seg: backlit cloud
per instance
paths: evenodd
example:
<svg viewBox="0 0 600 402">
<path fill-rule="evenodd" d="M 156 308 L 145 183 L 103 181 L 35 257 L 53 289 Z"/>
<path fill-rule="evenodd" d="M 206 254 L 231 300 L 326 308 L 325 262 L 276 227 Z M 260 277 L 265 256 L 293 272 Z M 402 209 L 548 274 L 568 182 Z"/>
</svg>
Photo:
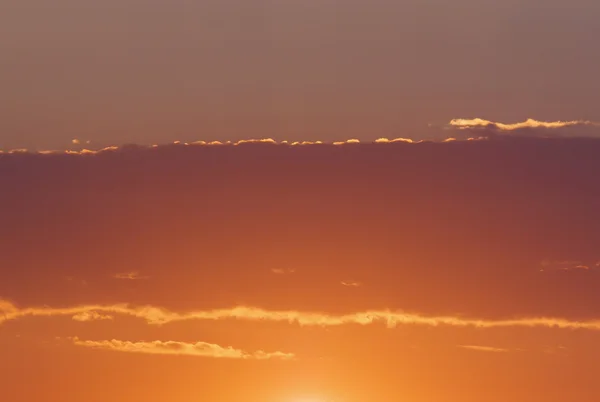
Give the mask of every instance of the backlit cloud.
<svg viewBox="0 0 600 402">
<path fill-rule="evenodd" d="M 140 353 L 166 355 L 180 355 L 229 359 L 243 359 L 266 360 L 270 359 L 289 360 L 294 358 L 294 354 L 277 351 L 275 352 L 266 352 L 261 350 L 254 352 L 247 352 L 240 349 L 236 349 L 230 346 L 225 347 L 215 344 L 203 342 L 190 343 L 173 341 L 153 341 L 149 342 L 143 341 L 135 342 L 112 339 L 96 341 L 90 340 L 84 340 L 74 337 L 72 341 L 74 345 L 91 348 L 132 353 Z"/>
<path fill-rule="evenodd" d="M 500 353 L 509 351 L 508 349 L 493 347 L 488 346 L 468 345 L 459 345 L 458 347 L 465 349 L 476 351 L 485 352 Z"/>
<path fill-rule="evenodd" d="M 96 311 L 86 311 L 73 315 L 72 319 L 76 321 L 84 322 L 100 320 L 113 320 L 113 316 L 109 315 L 105 315 L 101 314 Z"/>
<path fill-rule="evenodd" d="M 356 139 L 349 139 L 345 141 L 339 141 L 333 142 L 333 145 L 337 145 L 354 144 L 359 144 L 360 142 L 360 140 Z"/>
<path fill-rule="evenodd" d="M 419 141 L 413 141 L 412 139 L 406 138 L 398 138 L 392 139 L 384 138 L 380 138 L 376 140 L 375 139 L 375 143 L 388 143 L 401 142 L 410 143 L 421 142 Z"/>
<path fill-rule="evenodd" d="M 144 320 L 151 324 L 161 325 L 180 321 L 203 320 L 220 320 L 231 319 L 249 321 L 264 321 L 288 323 L 303 326 L 337 326 L 353 324 L 362 325 L 383 324 L 390 328 L 405 325 L 470 327 L 477 328 L 503 328 L 516 327 L 539 328 L 575 329 L 600 330 L 600 320 L 584 320 L 580 321 L 561 318 L 541 317 L 521 318 L 498 320 L 467 318 L 455 316 L 432 316 L 388 310 L 373 310 L 340 315 L 314 312 L 268 310 L 259 308 L 241 306 L 232 308 L 184 312 L 180 313 L 153 306 L 130 306 L 126 304 L 108 305 L 87 305 L 64 308 L 55 308 L 45 307 L 39 308 L 31 307 L 20 309 L 3 300 L 0 304 L 0 322 L 28 317 L 74 316 L 86 313 L 101 313 L 117 314 L 136 317 Z"/>
<path fill-rule="evenodd" d="M 276 140 L 272 138 L 245 139 L 233 141 L 229 140 L 220 140 L 208 141 L 202 140 L 186 142 L 177 141 L 167 144 L 109 146 L 92 149 L 87 148 L 60 150 L 38 150 L 34 151 L 23 148 L 0 150 L 0 154 L 28 154 L 51 155 L 92 155 L 133 149 L 140 150 L 154 150 L 173 147 L 233 147 L 245 145 L 276 145 L 288 147 L 316 145 L 331 145 L 329 146 L 384 144 L 396 143 L 417 144 L 436 142 L 447 142 L 471 140 L 487 140 L 488 136 L 457 138 L 457 136 L 444 136 L 444 131 L 455 129 L 461 130 L 476 129 L 492 129 L 504 132 L 518 131 L 524 129 L 559 129 L 577 127 L 587 127 L 596 130 L 600 127 L 600 123 L 586 120 L 556 121 L 549 122 L 532 119 L 515 123 L 504 123 L 478 118 L 466 119 L 459 118 L 451 120 L 447 125 L 439 128 L 437 135 L 417 140 L 405 137 L 389 138 L 384 137 L 373 140 L 365 141 L 355 138 L 345 140 L 333 141 L 310 140 L 298 141 Z M 81 146 L 90 142 L 73 139 L 71 144 Z M 594 136 L 596 132 L 588 132 L 584 137 L 589 135 Z"/>
<path fill-rule="evenodd" d="M 510 131 L 527 128 L 546 128 L 550 129 L 577 126 L 600 126 L 600 123 L 584 120 L 562 121 L 547 122 L 530 119 L 523 122 L 508 124 L 491 121 L 479 118 L 472 119 L 454 119 L 450 121 L 449 125 L 460 129 L 464 129 L 478 127 L 490 127 L 505 131 Z"/>
<path fill-rule="evenodd" d="M 93 150 L 87 148 L 75 150 L 70 149 L 66 150 L 48 150 L 32 151 L 24 148 L 5 150 L 0 150 L 0 153 L 13 154 L 30 154 L 53 155 L 59 155 L 63 154 L 70 155 L 91 155 L 127 149 L 127 148 L 146 149 L 154 149 L 172 146 L 178 146 L 185 147 L 189 146 L 194 147 L 202 146 L 207 147 L 238 146 L 252 144 L 266 144 L 288 146 L 325 145 L 332 145 L 336 146 L 363 143 L 358 139 L 351 139 L 331 142 L 319 141 L 286 141 L 288 140 L 277 141 L 271 138 L 265 138 L 263 139 L 252 139 L 233 141 L 207 141 L 201 140 L 189 142 L 174 141 L 172 144 L 161 145 L 155 144 L 148 146 L 139 145 L 113 146 L 109 146 Z M 400 138 L 389 140 L 385 138 L 381 138 L 371 143 L 381 143 L 402 142 L 413 143 L 411 139 Z M 78 139 L 77 142 L 71 142 L 75 145 L 83 145 Z M 89 144 L 88 140 L 85 144 Z"/>
</svg>

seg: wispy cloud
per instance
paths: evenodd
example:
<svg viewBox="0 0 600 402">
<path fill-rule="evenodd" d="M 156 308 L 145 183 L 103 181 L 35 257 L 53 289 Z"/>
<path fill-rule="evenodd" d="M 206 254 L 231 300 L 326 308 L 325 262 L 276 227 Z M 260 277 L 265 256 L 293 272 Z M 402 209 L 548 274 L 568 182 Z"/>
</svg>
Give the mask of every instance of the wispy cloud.
<svg viewBox="0 0 600 402">
<path fill-rule="evenodd" d="M 559 261 L 545 260 L 541 262 L 542 269 L 541 267 L 540 271 L 596 271 L 597 266 L 595 266 L 592 264 L 587 264 L 581 261 L 575 261 L 577 260 L 569 261 L 570 260 Z"/>
<path fill-rule="evenodd" d="M 141 276 L 139 272 L 135 271 L 131 272 L 128 272 L 118 273 L 113 276 L 113 278 L 118 279 L 133 280 L 148 279 L 148 277 L 146 276 Z"/>
<path fill-rule="evenodd" d="M 79 313 L 72 316 L 72 319 L 76 321 L 84 322 L 102 320 L 113 320 L 114 317 L 110 315 L 106 315 L 98 313 L 97 311 L 85 311 L 80 313 Z"/>
<path fill-rule="evenodd" d="M 475 351 L 486 352 L 500 353 L 509 351 L 509 349 L 493 347 L 488 346 L 470 345 L 458 345 L 459 348 L 461 348 Z"/>
<path fill-rule="evenodd" d="M 600 126 L 600 123 L 584 120 L 562 121 L 547 122 L 529 119 L 523 122 L 508 124 L 496 122 L 479 118 L 472 119 L 454 119 L 450 121 L 449 125 L 460 129 L 465 129 L 479 127 L 490 127 L 505 131 L 510 131 L 527 128 L 550 128 L 548 129 L 576 126 Z"/>
<path fill-rule="evenodd" d="M 273 274 L 280 275 L 290 274 L 295 273 L 295 269 L 291 268 L 285 269 L 287 268 L 274 268 L 270 270 Z"/>
<path fill-rule="evenodd" d="M 74 345 L 91 348 L 123 352 L 168 355 L 180 355 L 232 359 L 245 359 L 266 360 L 270 359 L 289 360 L 294 358 L 294 354 L 277 351 L 275 352 L 266 352 L 261 350 L 254 352 L 247 352 L 240 349 L 236 349 L 230 346 L 225 347 L 215 344 L 203 342 L 190 343 L 174 341 L 154 341 L 148 342 L 144 341 L 136 342 L 117 340 L 116 339 L 95 341 L 91 340 L 84 340 L 74 337 L 72 340 Z"/>
<path fill-rule="evenodd" d="M 351 281 L 341 281 L 341 283 L 343 286 L 350 287 L 359 287 L 363 285 L 360 282 L 356 281 L 349 280 Z"/>
<path fill-rule="evenodd" d="M 576 329 L 600 330 L 600 320 L 589 320 L 579 321 L 562 318 L 543 317 L 520 318 L 499 320 L 466 318 L 455 316 L 431 316 L 387 310 L 373 310 L 340 315 L 315 312 L 306 312 L 290 310 L 282 311 L 240 306 L 232 308 L 195 311 L 180 313 L 157 307 L 149 306 L 134 307 L 126 304 L 106 305 L 87 305 L 64 308 L 37 307 L 19 308 L 5 301 L 0 301 L 0 322 L 27 317 L 44 316 L 72 316 L 86 312 L 93 312 L 131 316 L 145 320 L 150 324 L 160 325 L 178 321 L 201 320 L 221 320 L 230 319 L 252 321 L 284 322 L 304 326 L 337 326 L 353 324 L 360 325 L 385 324 L 389 329 L 401 325 L 444 326 L 484 328 L 526 327 L 533 328 Z"/>
</svg>

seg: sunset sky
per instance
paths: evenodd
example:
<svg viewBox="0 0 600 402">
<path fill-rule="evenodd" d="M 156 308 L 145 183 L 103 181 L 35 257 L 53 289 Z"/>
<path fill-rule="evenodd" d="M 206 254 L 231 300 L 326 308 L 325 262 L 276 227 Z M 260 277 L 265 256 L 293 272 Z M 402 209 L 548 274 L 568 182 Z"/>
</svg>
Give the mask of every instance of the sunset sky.
<svg viewBox="0 0 600 402">
<path fill-rule="evenodd" d="M 600 90 L 599 70 L 600 4 L 597 0 L 315 1 L 2 0 L 0 14 L 0 402 L 598 402 L 600 390 Z"/>
</svg>

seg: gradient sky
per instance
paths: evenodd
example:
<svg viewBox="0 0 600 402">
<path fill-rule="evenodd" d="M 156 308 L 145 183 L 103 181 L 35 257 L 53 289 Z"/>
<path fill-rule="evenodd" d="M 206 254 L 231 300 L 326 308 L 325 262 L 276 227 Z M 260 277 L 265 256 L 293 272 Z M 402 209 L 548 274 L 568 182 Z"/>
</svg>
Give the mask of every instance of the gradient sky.
<svg viewBox="0 0 600 402">
<path fill-rule="evenodd" d="M 337 140 L 351 138 L 406 137 L 415 138 L 432 137 L 427 124 L 442 125 L 454 118 L 480 118 L 513 123 L 530 117 L 541 120 L 600 120 L 600 81 L 598 77 L 600 53 L 595 51 L 600 33 L 600 2 L 593 0 L 403 0 L 399 1 L 229 0 L 53 0 L 2 0 L 0 20 L 0 148 L 63 149 L 76 137 L 97 147 L 127 143 L 167 143 L 176 140 L 214 140 L 270 137 L 280 140 Z"/>
<path fill-rule="evenodd" d="M 79 154 L 0 153 L 0 211 L 0 379 L 2 399 L 13 402 L 166 402 L 433 402 L 596 402 L 600 391 L 596 377 L 600 366 L 600 186 L 600 139 L 509 135 L 497 130 L 485 139 L 468 141 L 289 146 L 262 144 L 131 147 Z M 490 127 L 465 129 L 475 136 L 493 131 Z"/>
<path fill-rule="evenodd" d="M 599 0 L 409 0 L 405 1 L 221 0 L 0 0 L 0 402 L 597 402 L 600 391 L 600 90 L 599 69 L 600 4 Z"/>
</svg>

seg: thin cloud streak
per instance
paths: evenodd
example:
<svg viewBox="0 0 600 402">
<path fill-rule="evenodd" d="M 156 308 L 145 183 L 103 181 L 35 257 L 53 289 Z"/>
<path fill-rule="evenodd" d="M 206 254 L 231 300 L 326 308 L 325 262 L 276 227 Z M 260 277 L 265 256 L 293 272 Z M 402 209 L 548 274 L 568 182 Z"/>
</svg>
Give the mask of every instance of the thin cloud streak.
<svg viewBox="0 0 600 402">
<path fill-rule="evenodd" d="M 600 123 L 584 120 L 562 121 L 547 122 L 535 120 L 530 118 L 525 121 L 511 124 L 506 124 L 478 118 L 472 119 L 454 119 L 450 121 L 449 125 L 460 129 L 465 129 L 477 127 L 492 127 L 504 131 L 512 131 L 527 128 L 547 128 L 551 129 L 575 126 L 600 126 Z"/>
<path fill-rule="evenodd" d="M 231 308 L 180 313 L 157 307 L 149 306 L 134 307 L 127 304 L 103 305 L 87 305 L 64 308 L 39 308 L 31 307 L 20 309 L 6 301 L 0 301 L 0 324 L 5 321 L 28 317 L 72 316 L 88 312 L 95 312 L 131 316 L 145 320 L 148 324 L 161 325 L 181 321 L 201 320 L 210 321 L 232 319 L 248 321 L 258 321 L 281 322 L 303 326 L 320 326 L 324 327 L 348 325 L 352 324 L 361 325 L 383 324 L 390 328 L 394 328 L 400 325 L 445 326 L 483 328 L 500 328 L 515 327 L 538 328 L 573 329 L 600 330 L 600 320 L 575 321 L 563 318 L 543 317 L 520 318 L 499 320 L 483 319 L 472 319 L 453 316 L 426 316 L 418 314 L 387 310 L 374 310 L 341 315 L 313 312 L 267 310 L 259 308 L 242 306 Z"/>
<path fill-rule="evenodd" d="M 295 273 L 295 269 L 274 268 L 273 268 L 270 270 L 273 274 L 278 275 L 292 274 Z"/>
<path fill-rule="evenodd" d="M 244 139 L 236 141 L 206 141 L 202 140 L 189 142 L 174 141 L 168 144 L 109 146 L 103 148 L 95 149 L 40 150 L 34 151 L 23 148 L 4 150 L 0 149 L 0 155 L 21 154 L 46 155 L 93 155 L 124 150 L 128 148 L 145 149 L 150 150 L 160 148 L 176 146 L 187 147 L 210 147 L 237 146 L 251 144 L 286 146 L 294 147 L 299 146 L 314 146 L 318 145 L 333 146 L 355 145 L 359 144 L 364 145 L 375 144 L 380 145 L 396 143 L 414 144 L 431 143 L 441 143 L 459 141 L 485 140 L 489 138 L 484 136 L 461 139 L 453 137 L 420 139 L 416 140 L 402 137 L 394 138 L 378 138 L 372 141 L 362 141 L 358 139 L 351 139 L 331 142 L 323 141 L 278 141 L 271 138 L 253 139 Z M 521 129 L 555 129 L 578 126 L 600 127 L 600 123 L 586 120 L 560 121 L 548 122 L 531 119 L 522 122 L 507 124 L 479 118 L 467 119 L 458 118 L 450 121 L 444 128 L 448 130 L 457 129 L 461 130 L 481 128 L 494 128 L 501 131 L 513 131 Z M 79 140 L 76 144 L 74 141 L 72 145 L 83 145 Z"/>
<path fill-rule="evenodd" d="M 148 277 L 146 276 L 141 276 L 139 272 L 135 271 L 131 272 L 128 272 L 118 273 L 113 276 L 113 278 L 118 279 L 133 280 L 148 279 Z"/>
<path fill-rule="evenodd" d="M 358 139 L 351 139 L 340 141 L 329 142 L 321 141 L 277 141 L 269 138 L 263 139 L 254 139 L 234 141 L 196 141 L 183 143 L 179 141 L 168 144 L 161 145 L 155 144 L 147 146 L 141 145 L 134 145 L 135 148 L 152 150 L 153 149 L 173 146 L 192 147 L 208 147 L 237 146 L 251 144 L 256 144 L 286 146 L 296 147 L 297 146 L 312 146 L 321 145 L 338 146 L 362 144 L 380 144 L 399 143 L 417 144 L 425 142 L 440 142 L 432 140 L 420 140 L 416 141 L 406 138 L 398 138 L 392 139 L 384 138 L 380 138 L 374 141 L 362 142 Z M 129 146 L 109 146 L 95 150 L 87 149 L 49 150 L 32 151 L 24 148 L 7 150 L 0 150 L 0 154 L 63 155 L 93 155 L 123 150 Z"/>
<path fill-rule="evenodd" d="M 91 340 L 80 340 L 77 336 L 71 339 L 74 345 L 84 347 L 122 352 L 167 355 L 178 355 L 232 359 L 242 359 L 265 360 L 273 359 L 286 360 L 290 360 L 294 358 L 294 354 L 277 351 L 278 352 L 266 352 L 261 350 L 249 353 L 240 349 L 236 349 L 230 346 L 225 347 L 215 344 L 204 342 L 189 343 L 174 341 L 159 341 L 159 340 L 148 342 L 144 341 L 138 342 L 125 341 L 116 339 L 95 341 Z"/>
<path fill-rule="evenodd" d="M 460 348 L 476 351 L 485 352 L 500 353 L 509 352 L 509 350 L 508 349 L 492 347 L 488 346 L 470 345 L 458 345 L 459 349 Z"/>
</svg>

